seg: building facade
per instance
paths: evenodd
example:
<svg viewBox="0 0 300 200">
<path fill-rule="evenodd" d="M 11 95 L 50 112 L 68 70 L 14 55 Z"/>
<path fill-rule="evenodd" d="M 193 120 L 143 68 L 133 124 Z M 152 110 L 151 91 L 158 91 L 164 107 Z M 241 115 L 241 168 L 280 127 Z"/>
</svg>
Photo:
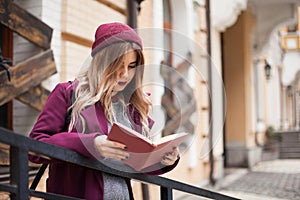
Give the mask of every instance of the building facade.
<svg viewBox="0 0 300 200">
<path fill-rule="evenodd" d="M 224 176 L 224 169 L 228 166 L 238 166 L 251 167 L 262 159 L 262 151 L 267 128 L 271 126 L 280 129 L 297 128 L 299 124 L 299 113 L 294 111 L 299 109 L 296 93 L 289 93 L 292 85 L 295 92 L 299 90 L 298 68 L 291 69 L 298 55 L 296 51 L 284 51 L 280 43 L 282 35 L 290 35 L 282 28 L 297 23 L 297 8 L 300 2 L 296 0 L 277 1 L 237 0 L 224 1 L 184 0 L 146 0 L 141 2 L 138 8 L 136 1 L 126 0 L 111 1 L 93 0 L 38 0 L 15 0 L 14 3 L 49 25 L 53 30 L 51 45 L 54 55 L 57 73 L 43 82 L 42 86 L 51 91 L 57 83 L 72 80 L 84 65 L 85 60 L 89 58 L 94 30 L 102 23 L 116 21 L 127 23 L 131 15 L 129 6 L 137 6 L 136 20 L 137 32 L 143 39 L 146 58 L 145 90 L 150 91 L 153 104 L 152 116 L 157 121 L 154 130 L 157 138 L 174 131 L 190 131 L 192 136 L 181 146 L 182 151 L 180 163 L 174 170 L 164 176 L 183 182 L 200 186 L 214 183 Z M 39 112 L 14 99 L 11 107 L 13 130 L 18 133 L 27 135 L 35 122 Z M 13 38 L 13 66 L 38 53 L 42 50 L 14 33 Z M 137 199 L 142 197 L 141 183 L 133 182 L 134 192 Z M 160 189 L 153 186 L 149 188 L 151 199 L 157 199 Z M 266 77 L 266 64 L 271 65 L 271 77 Z M 295 44 L 283 40 L 284 48 Z M 183 193 L 176 193 L 175 198 L 184 197 Z"/>
</svg>

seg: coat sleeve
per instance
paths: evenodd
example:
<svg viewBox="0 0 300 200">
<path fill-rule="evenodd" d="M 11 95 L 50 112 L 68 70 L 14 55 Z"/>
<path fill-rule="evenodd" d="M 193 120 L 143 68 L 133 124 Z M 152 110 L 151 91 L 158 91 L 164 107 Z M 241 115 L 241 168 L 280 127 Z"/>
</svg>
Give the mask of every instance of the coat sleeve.
<svg viewBox="0 0 300 200">
<path fill-rule="evenodd" d="M 35 124 L 29 135 L 29 137 L 33 138 L 40 141 L 50 144 L 73 150 L 85 156 L 94 158 L 98 156 L 95 155 L 94 138 L 100 133 L 95 133 L 85 134 L 74 132 L 67 132 L 64 130 L 65 126 L 65 121 L 70 100 L 71 96 L 72 89 L 69 83 L 59 83 L 51 93 L 48 98 L 46 103 Z M 47 162 L 46 160 L 37 156 L 29 156 L 30 161 L 38 163 Z"/>
</svg>

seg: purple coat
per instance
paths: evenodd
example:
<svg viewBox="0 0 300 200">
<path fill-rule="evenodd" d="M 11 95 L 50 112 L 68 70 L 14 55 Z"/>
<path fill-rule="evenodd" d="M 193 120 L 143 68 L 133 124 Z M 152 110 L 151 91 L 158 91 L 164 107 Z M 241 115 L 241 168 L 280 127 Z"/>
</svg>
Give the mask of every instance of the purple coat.
<svg viewBox="0 0 300 200">
<path fill-rule="evenodd" d="M 74 90 L 74 86 L 67 82 L 58 84 L 49 96 L 47 101 L 34 126 L 29 136 L 40 141 L 73 150 L 85 156 L 92 158 L 99 158 L 99 157 L 94 146 L 94 138 L 100 134 L 108 134 L 107 120 L 104 114 L 103 109 L 99 103 L 82 111 L 82 115 L 87 122 L 87 126 L 88 134 L 77 133 L 75 128 L 70 132 L 66 132 L 65 127 L 65 120 L 67 113 L 67 109 L 70 104 L 71 99 L 71 95 Z M 72 164 L 63 162 L 51 161 L 35 156 L 30 156 L 29 158 L 32 162 L 39 163 L 50 163 L 49 172 L 49 176 L 47 180 L 47 192 L 49 192 L 66 195 L 79 198 L 83 198 L 88 200 L 103 199 L 103 194 L 104 186 L 101 172 Z M 129 117 L 136 131 L 140 132 L 141 129 L 138 112 L 130 105 L 128 111 L 130 113 Z M 158 175 L 170 171 L 177 165 L 178 161 L 175 164 L 147 174 Z M 131 199 L 133 199 L 132 190 L 130 184 L 130 179 L 125 179 L 128 187 Z M 150 126 L 152 126 L 153 122 L 150 118 L 149 121 Z"/>
</svg>

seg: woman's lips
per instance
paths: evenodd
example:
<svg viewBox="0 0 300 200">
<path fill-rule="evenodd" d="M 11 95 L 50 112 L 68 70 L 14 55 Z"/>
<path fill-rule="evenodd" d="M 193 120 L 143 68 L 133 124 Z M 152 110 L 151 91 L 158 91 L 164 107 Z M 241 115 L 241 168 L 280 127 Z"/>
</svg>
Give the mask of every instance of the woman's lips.
<svg viewBox="0 0 300 200">
<path fill-rule="evenodd" d="M 127 82 L 120 82 L 122 81 L 118 82 L 118 85 L 122 86 L 126 85 Z"/>
</svg>

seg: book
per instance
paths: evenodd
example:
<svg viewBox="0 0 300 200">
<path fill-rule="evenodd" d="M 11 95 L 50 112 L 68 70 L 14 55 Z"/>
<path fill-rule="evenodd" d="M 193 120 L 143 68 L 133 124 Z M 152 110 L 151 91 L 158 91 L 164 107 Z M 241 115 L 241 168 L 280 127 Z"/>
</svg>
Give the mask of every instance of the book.
<svg viewBox="0 0 300 200">
<path fill-rule="evenodd" d="M 125 163 L 130 166 L 137 171 L 142 171 L 146 168 L 161 162 L 165 154 L 173 151 L 173 149 L 177 147 L 181 144 L 188 134 L 189 133 L 178 133 L 169 135 L 161 138 L 157 141 L 153 142 L 145 136 L 139 133 L 134 130 L 123 125 L 119 123 L 114 123 L 108 136 L 109 140 L 118 142 L 123 144 L 127 146 L 127 150 L 130 155 L 128 159 L 124 160 L 124 164 Z"/>
</svg>

